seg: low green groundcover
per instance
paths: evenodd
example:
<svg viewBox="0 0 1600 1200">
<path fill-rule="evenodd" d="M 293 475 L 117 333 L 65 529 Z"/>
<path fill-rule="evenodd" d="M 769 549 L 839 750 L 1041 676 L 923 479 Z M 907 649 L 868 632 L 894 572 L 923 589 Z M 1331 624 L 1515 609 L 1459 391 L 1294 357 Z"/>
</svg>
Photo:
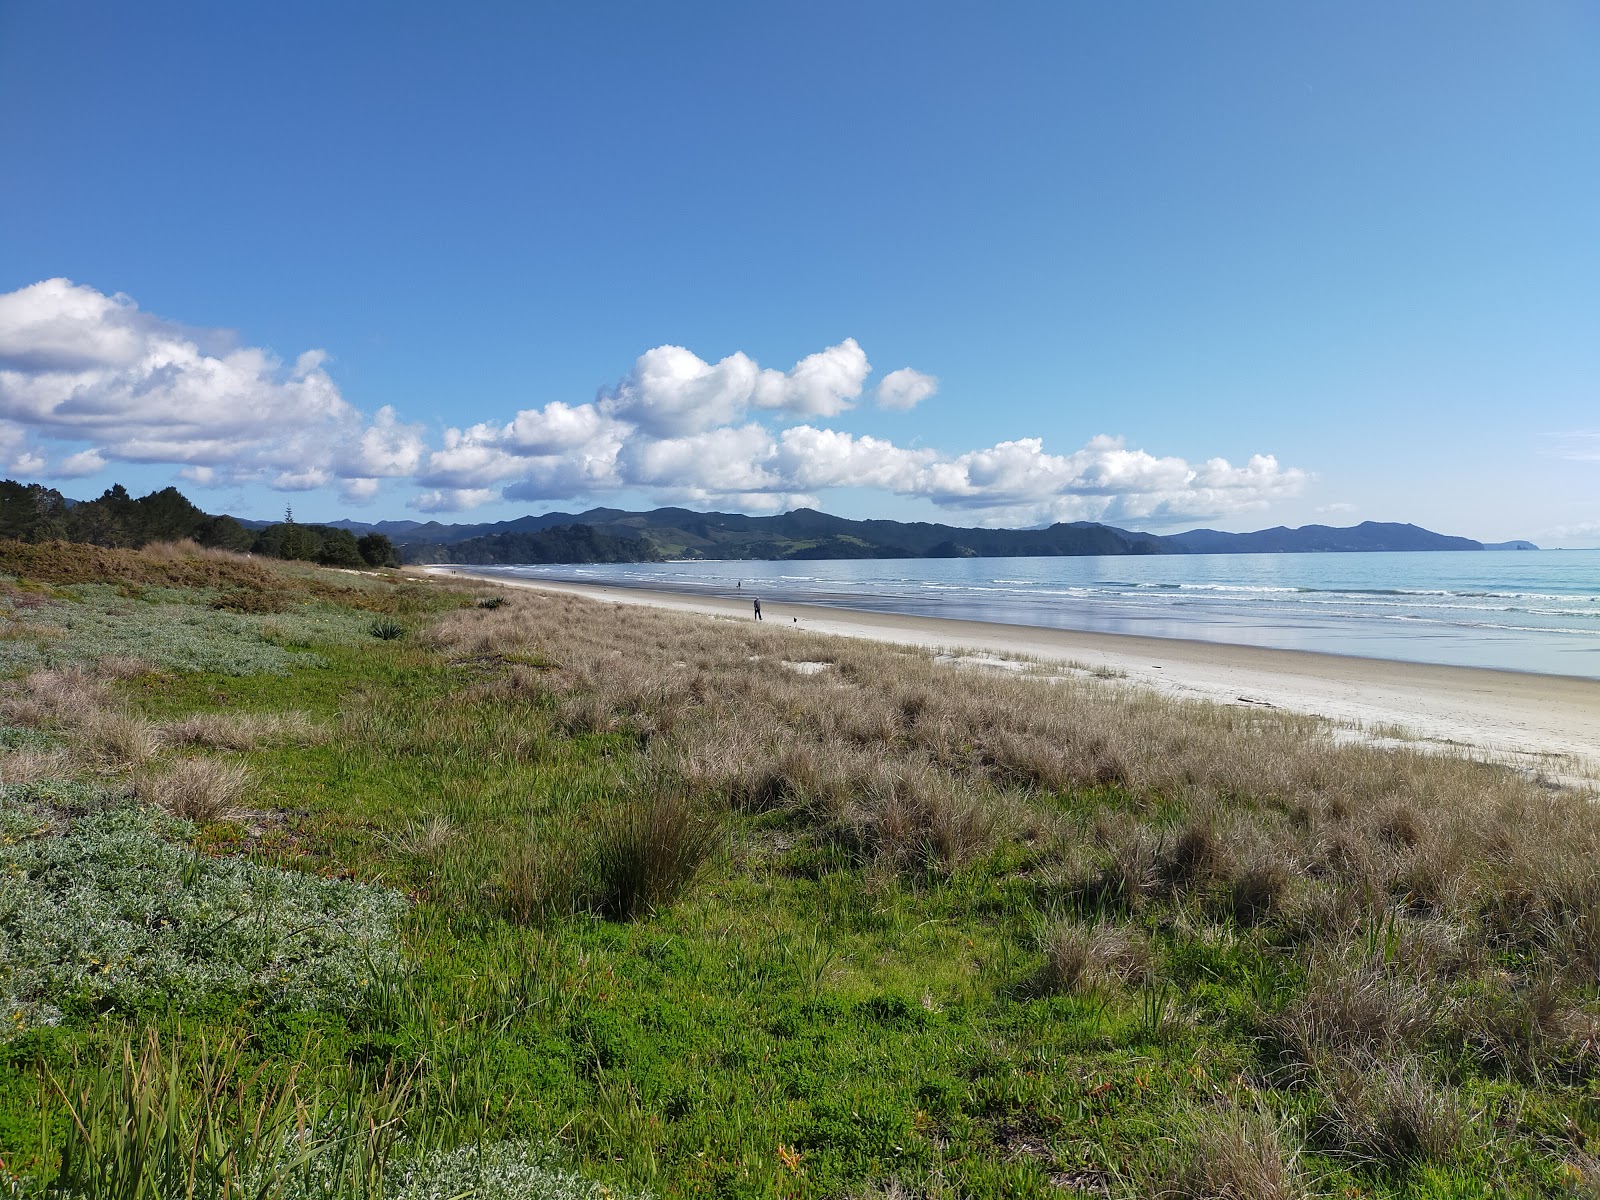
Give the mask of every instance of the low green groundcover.
<svg viewBox="0 0 1600 1200">
<path fill-rule="evenodd" d="M 267 867 L 239 857 L 213 857 L 190 847 L 195 828 L 152 809 L 106 801 L 78 788 L 77 804 L 65 805 L 62 784 L 0 789 L 0 1040 L 59 1020 L 63 1012 L 193 1005 L 204 999 L 230 996 L 288 1008 L 340 1008 L 359 1000 L 369 982 L 400 967 L 396 921 L 406 902 L 393 890 Z"/>
</svg>

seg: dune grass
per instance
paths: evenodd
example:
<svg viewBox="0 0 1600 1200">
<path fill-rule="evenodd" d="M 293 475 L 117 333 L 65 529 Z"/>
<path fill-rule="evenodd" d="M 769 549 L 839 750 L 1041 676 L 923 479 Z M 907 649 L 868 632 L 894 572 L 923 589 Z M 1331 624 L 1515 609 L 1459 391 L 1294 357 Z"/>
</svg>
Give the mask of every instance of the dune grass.
<svg viewBox="0 0 1600 1200">
<path fill-rule="evenodd" d="M 123 988 L 100 984 L 92 948 L 58 938 L 55 973 L 29 966 L 26 1013 L 0 1049 L 0 1161 L 32 1190 L 56 1176 L 71 1195 L 132 1195 L 111 1178 L 203 1178 L 214 1196 L 302 1156 L 299 1179 L 328 1196 L 411 1195 L 568 1196 L 604 1187 L 667 1196 L 1444 1196 L 1595 1194 L 1600 1113 L 1600 817 L 1591 800 L 1466 760 L 1341 744 L 1319 723 L 1275 711 L 1177 704 L 1105 679 L 955 670 L 918 651 L 538 593 L 404 579 L 386 582 L 167 548 L 52 566 L 0 550 L 7 604 L 53 657 L 19 661 L 0 698 L 0 848 L 24 867 L 0 878 L 0 928 L 37 961 L 46 935 L 7 906 L 50 879 L 94 878 L 144 972 Z M 129 661 L 45 612 L 98 569 L 122 586 L 178 589 L 121 603 L 263 621 L 321 620 L 281 671 Z M 294 950 L 324 919 L 290 915 L 286 902 L 334 904 L 345 888 L 392 903 L 394 950 L 336 970 Z M 84 874 L 108 828 L 140 850 L 143 872 Z M 215 986 L 156 985 L 174 962 Z M 218 627 L 178 620 L 162 637 L 209 639 Z M 215 911 L 165 942 L 159 920 Z M 405 638 L 371 637 L 377 617 L 405 626 Z M 262 642 L 259 623 L 228 635 Z"/>
</svg>

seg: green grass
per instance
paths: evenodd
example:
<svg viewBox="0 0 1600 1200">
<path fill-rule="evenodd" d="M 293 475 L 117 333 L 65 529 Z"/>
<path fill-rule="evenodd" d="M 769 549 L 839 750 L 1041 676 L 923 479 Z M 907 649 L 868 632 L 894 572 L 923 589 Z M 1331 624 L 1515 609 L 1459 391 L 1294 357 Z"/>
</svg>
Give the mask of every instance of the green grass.
<svg viewBox="0 0 1600 1200">
<path fill-rule="evenodd" d="M 283 1172 L 285 1195 L 578 1196 L 598 1185 L 665 1196 L 1052 1196 L 1084 1193 L 1222 1195 L 1270 1158 L 1284 1188 L 1369 1196 L 1594 1195 L 1600 1107 L 1593 1056 L 1579 1049 L 1506 1058 L 1471 1032 L 1497 1011 L 1527 1018 L 1526 997 L 1463 970 L 1415 1040 L 1375 1050 L 1374 1061 L 1304 1062 L 1290 1044 L 1317 972 L 1263 883 L 1220 882 L 1140 895 L 1113 849 L 1137 821 L 1169 855 L 1191 811 L 1181 796 L 1141 796 L 1120 784 L 1058 790 L 1002 785 L 994 797 L 1055 822 L 1042 837 L 997 836 L 960 857 L 888 858 L 796 807 L 716 807 L 706 795 L 664 817 L 679 794 L 662 738 L 622 723 L 578 733 L 562 696 L 514 681 L 557 671 L 567 652 L 451 658 L 421 635 L 382 641 L 367 632 L 387 603 L 412 630 L 475 597 L 430 584 L 389 602 L 367 580 L 362 607 L 302 595 L 294 609 L 257 615 L 213 609 L 205 591 L 127 596 L 75 582 L 18 615 L 52 633 L 10 668 L 91 659 L 108 648 L 102 618 L 143 630 L 140 654 L 162 670 L 116 683 L 118 699 L 155 724 L 193 713 L 305 713 L 326 735 L 310 744 L 267 744 L 234 754 L 255 780 L 245 810 L 196 828 L 115 800 L 140 771 L 85 764 L 74 778 L 0 791 L 0 989 L 23 1015 L 0 1045 L 0 1161 L 33 1189 L 67 1165 L 63 1182 L 86 1196 L 133 1195 L 125 1180 L 227 1172 L 257 1178 L 301 1147 L 312 1167 Z M 1405 981 L 1405 915 L 1372 925 L 1361 951 L 1381 989 Z M 8 755 L 71 740 L 62 732 L 0 730 L 0 779 Z M 362 914 L 350 940 L 304 945 L 333 911 Z M 1132 970 L 1093 930 L 1125 934 L 1149 963 Z M 645 862 L 652 827 L 677 820 L 675 850 Z M 1519 970 L 1531 948 L 1505 944 L 1502 965 Z M 1428 1068 L 1379 1080 L 1382 1062 Z M 242 1137 L 252 1120 L 272 1136 Z"/>
</svg>

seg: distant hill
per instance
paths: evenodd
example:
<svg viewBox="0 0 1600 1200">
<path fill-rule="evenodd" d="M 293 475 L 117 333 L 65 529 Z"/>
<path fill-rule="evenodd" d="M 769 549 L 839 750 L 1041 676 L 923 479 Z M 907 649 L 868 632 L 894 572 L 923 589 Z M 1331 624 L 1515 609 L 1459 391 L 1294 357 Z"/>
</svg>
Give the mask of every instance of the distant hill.
<svg viewBox="0 0 1600 1200">
<path fill-rule="evenodd" d="M 523 564 L 628 562 L 659 561 L 662 555 L 644 539 L 603 534 L 586 525 L 576 524 L 532 532 L 507 532 L 465 539 L 452 543 L 423 543 L 405 547 L 408 561 L 481 565 L 510 563 Z"/>
<path fill-rule="evenodd" d="M 473 562 L 622 561 L 615 546 L 580 539 L 566 546 L 592 546 L 607 557 L 582 560 L 508 557 L 518 553 L 544 553 L 540 543 L 522 541 L 526 537 L 582 526 L 595 537 L 640 542 L 659 559 L 779 560 L 947 557 L 1024 557 L 1144 554 L 1482 550 L 1482 542 L 1440 534 L 1410 524 L 1366 522 L 1348 529 L 1314 525 L 1293 529 L 1283 527 L 1240 534 L 1203 529 L 1163 536 L 1091 522 L 1059 523 L 1036 529 L 994 529 L 950 526 L 938 523 L 847 519 L 805 508 L 774 516 L 706 512 L 670 507 L 641 512 L 599 507 L 579 513 L 555 512 L 495 523 L 450 525 L 408 522 L 331 522 L 334 526 L 383 533 L 397 544 L 408 562 Z"/>
<path fill-rule="evenodd" d="M 191 538 L 205 545 L 342 566 L 381 566 L 395 561 L 469 564 L 658 561 L 665 559 L 782 560 L 1151 555 L 1162 554 L 1478 550 L 1537 550 L 1533 543 L 1521 540 L 1491 544 L 1435 533 L 1411 524 L 1367 522 L 1348 528 L 1313 525 L 1236 533 L 1205 529 L 1164 536 L 1080 520 L 1029 529 L 995 529 L 885 520 L 851 520 L 805 507 L 774 516 L 696 511 L 672 506 L 641 512 L 597 507 L 581 513 L 554 512 L 483 524 L 400 521 L 361 522 L 343 519 L 316 526 L 207 515 L 172 487 L 135 499 L 117 484 L 92 501 L 75 501 L 41 485 L 0 480 L 0 536 L 38 542 L 55 538 L 113 546 L 139 546 L 151 541 Z"/>
<path fill-rule="evenodd" d="M 1485 548 L 1482 543 L 1469 539 L 1438 534 L 1411 524 L 1369 522 L 1346 528 L 1312 525 L 1292 529 L 1282 526 L 1250 533 L 1228 533 L 1206 529 L 1195 530 L 1166 537 L 1165 541 L 1192 553 L 1362 552 L 1387 551 L 1481 550 Z"/>
</svg>

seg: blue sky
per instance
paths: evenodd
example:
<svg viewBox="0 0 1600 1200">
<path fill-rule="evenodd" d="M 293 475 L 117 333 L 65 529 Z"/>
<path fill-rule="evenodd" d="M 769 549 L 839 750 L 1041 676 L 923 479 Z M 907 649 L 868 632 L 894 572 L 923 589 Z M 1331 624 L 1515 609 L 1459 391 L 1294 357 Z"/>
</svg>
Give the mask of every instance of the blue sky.
<svg viewBox="0 0 1600 1200">
<path fill-rule="evenodd" d="M 582 5 L 3 4 L 0 17 L 0 467 L 75 494 L 176 483 L 206 508 L 254 516 L 487 519 L 602 503 L 769 511 L 802 502 L 846 514 L 1008 525 L 1081 517 L 1155 529 L 1410 520 L 1451 533 L 1572 545 L 1600 544 L 1600 8 L 1578 3 Z"/>
</svg>

